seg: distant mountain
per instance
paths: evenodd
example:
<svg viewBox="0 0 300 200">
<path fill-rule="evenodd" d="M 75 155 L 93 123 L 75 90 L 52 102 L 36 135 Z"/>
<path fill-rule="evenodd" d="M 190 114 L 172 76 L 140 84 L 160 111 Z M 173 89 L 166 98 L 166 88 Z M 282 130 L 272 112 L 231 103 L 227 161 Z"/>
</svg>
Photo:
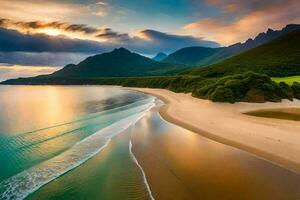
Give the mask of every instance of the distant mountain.
<svg viewBox="0 0 300 200">
<path fill-rule="evenodd" d="M 286 34 L 296 30 L 300 29 L 300 25 L 296 24 L 289 24 L 281 30 L 277 30 L 275 31 L 269 28 L 265 33 L 260 33 L 253 39 L 248 39 L 246 42 L 242 43 L 238 43 L 231 46 L 229 46 L 229 48 L 232 47 L 239 48 L 245 50 L 246 50 L 257 47 L 258 46 L 266 43 L 272 40 L 280 37 Z"/>
<path fill-rule="evenodd" d="M 270 76 L 285 76 L 300 75 L 300 30 L 296 30 L 289 33 L 262 45 L 220 62 L 207 67 L 203 67 L 191 70 L 188 74 L 193 75 L 199 75 L 205 77 L 214 77 L 227 75 L 249 71 L 264 73 Z"/>
<path fill-rule="evenodd" d="M 222 50 L 224 48 L 217 48 L 197 47 L 188 47 L 179 50 L 171 54 L 165 59 L 164 58 L 163 62 L 170 63 L 178 64 L 193 65 L 205 64 L 206 63 L 206 59 L 214 55 L 218 52 Z"/>
<path fill-rule="evenodd" d="M 221 48 L 212 48 L 194 47 L 184 48 L 177 51 L 171 54 L 165 59 L 164 58 L 163 62 L 191 65 L 203 66 L 216 63 L 225 59 L 233 56 L 258 46 L 269 42 L 272 40 L 282 36 L 295 30 L 300 29 L 300 25 L 294 24 L 290 24 L 281 30 L 275 31 L 270 29 L 265 33 L 261 33 L 257 35 L 254 39 L 249 39 L 243 43 L 237 43 L 233 45 L 227 47 Z"/>
<path fill-rule="evenodd" d="M 186 68 L 186 66 L 164 63 L 157 62 L 153 60 L 135 53 L 133 53 L 128 50 L 124 48 L 120 48 L 112 51 L 113 52 L 105 53 L 89 57 L 77 65 L 71 64 L 66 66 L 62 69 L 56 72 L 51 75 L 53 77 L 71 77 L 75 78 L 108 77 L 125 77 L 148 76 L 163 75 L 169 71 L 178 70 Z"/>
<path fill-rule="evenodd" d="M 80 79 L 114 77 L 134 77 L 151 76 L 174 75 L 180 71 L 184 70 L 189 69 L 189 66 L 157 62 L 153 60 L 135 53 L 133 53 L 128 50 L 124 48 L 118 48 L 110 52 L 97 55 L 89 57 L 84 60 L 77 65 L 73 64 L 69 64 L 60 70 L 48 75 L 42 75 L 35 78 L 42 79 L 55 78 L 62 80 L 65 79 Z M 27 80 L 33 80 L 33 77 Z M 23 79 L 25 84 L 26 78 Z M 9 82 L 13 82 L 13 80 Z"/>
<path fill-rule="evenodd" d="M 165 53 L 161 52 L 159 52 L 156 56 L 152 58 L 154 60 L 158 62 L 159 62 L 165 59 L 167 56 Z"/>
</svg>

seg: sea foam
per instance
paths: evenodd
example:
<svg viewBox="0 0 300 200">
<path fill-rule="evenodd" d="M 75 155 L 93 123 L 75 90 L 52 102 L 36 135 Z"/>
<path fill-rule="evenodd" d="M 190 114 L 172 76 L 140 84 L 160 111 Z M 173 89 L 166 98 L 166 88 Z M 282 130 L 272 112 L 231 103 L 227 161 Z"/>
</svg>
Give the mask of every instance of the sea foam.
<svg viewBox="0 0 300 200">
<path fill-rule="evenodd" d="M 5 180 L 0 183 L 0 200 L 10 200 L 12 199 L 17 200 L 26 198 L 30 194 L 37 190 L 44 185 L 82 164 L 105 148 L 109 143 L 113 137 L 124 131 L 143 117 L 145 113 L 155 106 L 154 99 L 152 101 L 139 107 L 141 111 L 118 121 L 113 124 L 102 129 L 97 132 L 74 145 L 72 148 L 53 158 L 28 169 L 16 175 Z"/>
<path fill-rule="evenodd" d="M 139 168 L 143 176 L 143 179 L 147 190 L 150 198 L 151 200 L 155 200 L 152 194 L 152 192 L 150 188 L 150 184 L 149 186 L 146 175 L 142 167 L 139 163 L 132 151 L 132 143 L 130 139 L 129 146 L 129 152 L 131 156 L 132 159 Z"/>
</svg>

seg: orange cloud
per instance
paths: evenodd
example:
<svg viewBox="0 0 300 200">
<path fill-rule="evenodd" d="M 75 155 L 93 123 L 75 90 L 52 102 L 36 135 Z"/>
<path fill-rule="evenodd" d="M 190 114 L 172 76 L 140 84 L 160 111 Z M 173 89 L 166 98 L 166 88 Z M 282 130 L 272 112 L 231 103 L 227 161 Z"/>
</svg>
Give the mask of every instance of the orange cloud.
<svg viewBox="0 0 300 200">
<path fill-rule="evenodd" d="M 81 39 L 92 40 L 100 42 L 105 42 L 109 40 L 111 42 L 117 42 L 121 39 L 126 39 L 130 35 L 122 33 L 119 33 L 109 28 L 101 27 L 97 28 L 83 24 L 72 24 L 65 22 L 56 21 L 52 22 L 38 21 L 27 21 L 29 22 L 22 21 L 18 21 L 7 19 L 0 18 L 0 27 L 17 30 L 17 31 L 28 34 L 32 34 L 41 33 L 53 36 L 63 35 L 72 38 Z"/>
<path fill-rule="evenodd" d="M 60 3 L 43 0 L 25 0 L 27 1 L 21 0 L 0 0 L 1 5 L 0 8 L 1 17 L 6 18 L 17 20 L 34 20 L 42 18 L 46 21 L 53 21 L 62 19 L 66 19 L 68 17 L 76 16 L 86 10 L 86 8 L 73 4 Z"/>
<path fill-rule="evenodd" d="M 225 13 L 233 13 L 239 11 L 241 8 L 239 4 L 233 3 L 231 4 L 225 5 L 224 8 L 223 7 Z"/>
<path fill-rule="evenodd" d="M 295 23 L 300 23 L 300 14 L 299 9 L 300 5 L 300 1 L 294 1 L 293 3 L 277 6 L 269 7 L 265 9 L 260 9 L 256 11 L 253 11 L 248 14 L 241 17 L 238 17 L 232 22 L 225 21 L 221 19 L 215 18 L 209 18 L 199 21 L 188 24 L 182 28 L 185 29 L 183 30 L 196 36 L 201 36 L 205 38 L 210 40 L 214 40 L 224 45 L 229 45 L 238 42 L 242 42 L 246 40 L 250 37 L 255 37 L 258 33 L 263 32 L 268 28 L 279 29 L 288 24 Z M 216 3 L 222 0 L 209 0 Z"/>
</svg>

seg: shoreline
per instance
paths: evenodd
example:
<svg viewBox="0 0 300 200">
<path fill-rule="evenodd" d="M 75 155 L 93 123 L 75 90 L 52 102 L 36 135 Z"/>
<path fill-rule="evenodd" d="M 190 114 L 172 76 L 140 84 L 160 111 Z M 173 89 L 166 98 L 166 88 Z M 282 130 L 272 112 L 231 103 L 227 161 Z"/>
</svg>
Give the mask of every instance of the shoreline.
<svg viewBox="0 0 300 200">
<path fill-rule="evenodd" d="M 220 103 L 214 103 L 207 100 L 198 99 L 193 97 L 189 94 L 176 93 L 162 89 L 134 88 L 125 88 L 127 89 L 142 92 L 156 97 L 162 100 L 166 104 L 159 108 L 160 115 L 166 120 L 205 137 L 213 140 L 245 151 L 267 161 L 300 174 L 300 133 L 300 126 L 299 122 L 285 120 L 265 118 L 261 118 L 244 115 L 245 112 L 265 109 L 282 108 L 287 108 L 300 107 L 300 101 L 295 100 L 294 102 L 284 101 L 281 103 L 238 103 L 234 104 Z"/>
</svg>

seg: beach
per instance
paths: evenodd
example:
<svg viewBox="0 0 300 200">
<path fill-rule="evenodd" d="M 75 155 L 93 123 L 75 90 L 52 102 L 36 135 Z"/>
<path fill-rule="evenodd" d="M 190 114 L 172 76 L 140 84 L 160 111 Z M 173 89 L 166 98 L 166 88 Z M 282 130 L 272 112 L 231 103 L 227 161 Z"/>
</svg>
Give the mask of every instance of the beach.
<svg viewBox="0 0 300 200">
<path fill-rule="evenodd" d="M 164 101 L 165 105 L 161 107 L 159 111 L 162 117 L 168 121 L 178 125 L 215 141 L 235 147 L 248 152 L 273 163 L 298 173 L 300 172 L 300 125 L 298 121 L 275 119 L 258 117 L 242 114 L 251 111 L 268 109 L 291 108 L 300 108 L 300 101 L 294 100 L 293 102 L 286 100 L 280 103 L 237 103 L 233 104 L 223 103 L 216 103 L 206 100 L 195 98 L 188 94 L 175 93 L 167 90 L 160 89 L 134 88 L 134 90 L 154 95 Z"/>
</svg>

